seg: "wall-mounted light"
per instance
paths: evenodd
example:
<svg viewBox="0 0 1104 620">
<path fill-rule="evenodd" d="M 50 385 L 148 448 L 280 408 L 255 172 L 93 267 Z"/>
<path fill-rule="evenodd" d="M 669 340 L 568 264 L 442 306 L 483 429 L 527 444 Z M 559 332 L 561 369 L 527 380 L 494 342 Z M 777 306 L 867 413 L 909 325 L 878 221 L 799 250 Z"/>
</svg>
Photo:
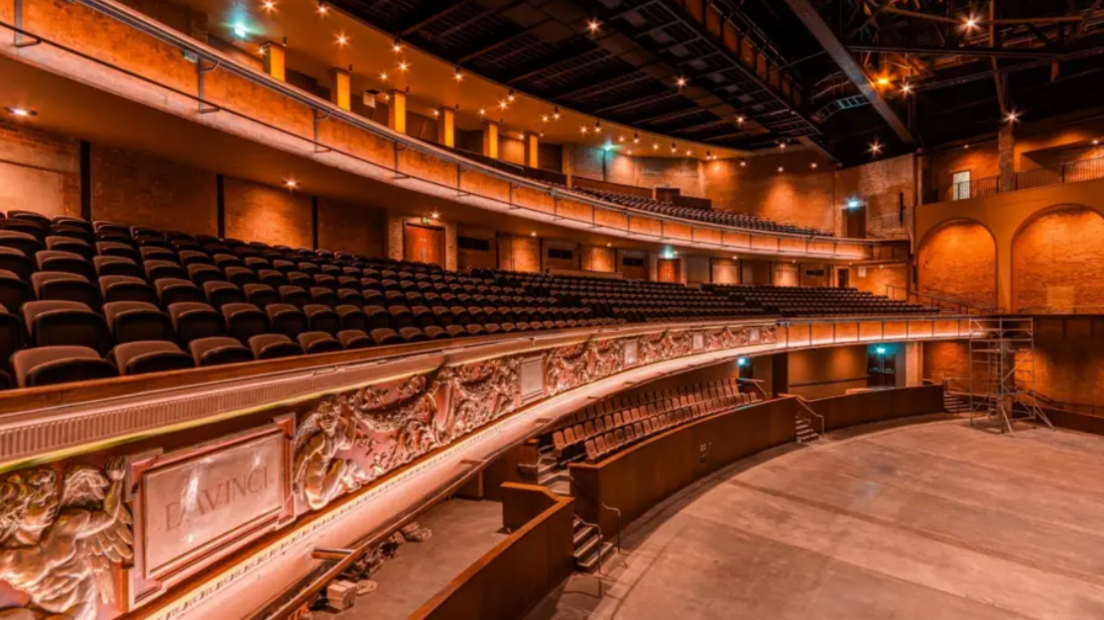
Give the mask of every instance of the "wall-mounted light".
<svg viewBox="0 0 1104 620">
<path fill-rule="evenodd" d="M 399 63 L 398 66 L 399 71 L 404 73 L 408 71 L 410 67 L 409 63 L 408 62 L 404 60 Z"/>
<path fill-rule="evenodd" d="M 532 237 L 536 237 L 537 235 L 538 234 L 534 231 L 535 232 L 531 232 L 530 235 Z"/>
<path fill-rule="evenodd" d="M 401 38 L 395 38 L 393 42 L 392 48 L 393 52 L 397 54 L 402 52 L 402 45 Z"/>
<path fill-rule="evenodd" d="M 340 33 L 337 37 L 337 44 L 340 46 L 346 46 L 349 42 L 349 38 L 344 33 Z"/>
<path fill-rule="evenodd" d="M 293 190 L 297 188 L 299 184 L 295 179 L 286 179 L 284 182 L 285 187 Z"/>
<path fill-rule="evenodd" d="M 744 357 L 739 357 L 737 360 L 737 366 L 740 367 L 746 367 L 748 364 L 748 358 Z"/>
<path fill-rule="evenodd" d="M 434 219 L 439 219 L 440 215 L 438 212 L 433 212 L 430 216 Z"/>
<path fill-rule="evenodd" d="M 887 351 L 885 347 L 878 346 L 875 350 L 878 355 L 882 355 L 886 354 Z"/>
<path fill-rule="evenodd" d="M 275 10 L 276 5 L 273 0 L 264 0 L 262 6 L 265 11 L 270 13 Z"/>
<path fill-rule="evenodd" d="M 600 121 L 596 121 L 594 127 L 595 134 L 596 133 L 600 133 L 602 132 L 602 128 L 601 123 Z"/>
<path fill-rule="evenodd" d="M 328 13 L 328 6 L 323 2 L 319 0 L 317 11 L 319 15 L 324 16 Z"/>
<path fill-rule="evenodd" d="M 555 107 L 554 108 L 553 114 L 552 116 L 554 120 L 559 120 L 560 118 L 560 112 L 558 106 L 557 106 Z"/>
<path fill-rule="evenodd" d="M 232 30 L 234 35 L 237 39 L 245 39 L 248 35 L 248 31 L 245 25 L 241 22 L 237 22 L 232 26 Z"/>
<path fill-rule="evenodd" d="M 21 118 L 29 118 L 37 116 L 37 111 L 28 108 L 13 106 L 5 106 L 4 110 L 13 116 Z"/>
<path fill-rule="evenodd" d="M 856 209 L 860 207 L 862 203 L 858 198 L 852 198 L 848 201 L 847 205 L 849 209 Z"/>
</svg>

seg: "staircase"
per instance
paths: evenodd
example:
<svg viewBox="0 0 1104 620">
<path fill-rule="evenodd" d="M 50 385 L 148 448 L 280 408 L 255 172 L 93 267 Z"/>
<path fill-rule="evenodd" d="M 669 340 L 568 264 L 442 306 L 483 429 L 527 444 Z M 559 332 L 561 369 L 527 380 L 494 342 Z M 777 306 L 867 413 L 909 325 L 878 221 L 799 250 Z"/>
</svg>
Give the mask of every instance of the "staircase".
<svg viewBox="0 0 1104 620">
<path fill-rule="evenodd" d="M 553 456 L 551 446 L 546 449 L 540 449 L 536 470 L 537 483 L 550 489 L 557 494 L 566 496 L 570 494 L 570 473 L 566 468 L 560 467 L 559 461 Z"/>
<path fill-rule="evenodd" d="M 614 545 L 610 542 L 603 542 L 597 527 L 586 523 L 577 517 L 574 517 L 574 557 L 577 570 L 585 573 L 593 573 L 599 569 L 603 562 L 613 555 Z"/>
<path fill-rule="evenodd" d="M 822 437 L 814 428 L 807 419 L 798 414 L 796 417 L 797 442 L 801 444 L 808 444 L 816 442 Z"/>
<path fill-rule="evenodd" d="M 949 392 L 945 390 L 943 396 L 944 408 L 946 412 L 957 414 L 970 412 L 971 408 L 969 396 Z"/>
</svg>

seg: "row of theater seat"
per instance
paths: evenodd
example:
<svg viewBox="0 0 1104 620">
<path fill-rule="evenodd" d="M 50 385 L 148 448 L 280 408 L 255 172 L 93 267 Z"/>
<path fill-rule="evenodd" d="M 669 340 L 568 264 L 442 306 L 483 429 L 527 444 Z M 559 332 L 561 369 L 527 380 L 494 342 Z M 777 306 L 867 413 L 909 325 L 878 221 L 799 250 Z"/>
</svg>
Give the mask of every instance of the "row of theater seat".
<svg viewBox="0 0 1104 620">
<path fill-rule="evenodd" d="M 734 212 L 681 206 L 645 197 L 613 191 L 576 186 L 568 191 L 629 207 L 669 216 L 741 228 L 797 235 L 831 237 L 834 233 L 827 231 L 766 220 L 754 215 Z"/>
<path fill-rule="evenodd" d="M 609 324 L 611 319 L 593 318 L 587 309 L 561 307 L 555 299 L 442 270 L 439 266 L 250 243 L 63 217 L 52 220 L 30 212 L 10 212 L 0 222 L 0 356 L 14 375 L 2 374 L 0 384 L 27 387 L 58 382 L 296 355 L 479 335 Z"/>
<path fill-rule="evenodd" d="M 639 395 L 622 396 L 608 399 L 565 417 L 558 422 L 550 435 L 555 454 L 562 459 L 569 460 L 581 455 L 577 449 L 603 436 L 606 446 L 619 445 L 617 431 L 621 430 L 623 439 L 635 440 L 648 435 L 656 429 L 668 428 L 673 421 L 701 417 L 724 409 L 754 401 L 757 397 L 752 394 L 740 393 L 737 379 L 726 379 L 700 385 L 687 386 Z M 598 448 L 596 444 L 587 446 L 589 455 L 597 454 L 590 448 Z M 602 455 L 610 450 L 601 450 Z"/>
<path fill-rule="evenodd" d="M 763 317 L 766 313 L 763 309 L 704 290 L 688 288 L 678 284 L 510 272 L 501 270 L 479 269 L 472 272 L 502 285 L 519 288 L 533 295 L 545 295 L 555 298 L 563 304 L 587 309 L 595 315 L 626 322 L 744 319 Z"/>
<path fill-rule="evenodd" d="M 787 317 L 810 316 L 844 316 L 918 314 L 937 314 L 939 309 L 874 295 L 867 291 L 860 291 L 853 288 L 813 287 L 791 287 L 760 285 L 710 285 L 702 287 L 738 302 L 761 308 L 766 312 Z"/>
<path fill-rule="evenodd" d="M 553 432 L 552 439 L 555 454 L 560 458 L 569 457 L 580 444 L 584 447 L 587 460 L 593 462 L 610 454 L 625 446 L 677 425 L 736 407 L 757 402 L 758 396 L 753 393 L 741 393 L 733 382 L 719 381 L 706 385 L 700 385 L 685 389 L 687 393 L 680 396 L 658 394 L 654 401 L 599 416 L 600 411 L 587 412 L 584 419 Z"/>
</svg>

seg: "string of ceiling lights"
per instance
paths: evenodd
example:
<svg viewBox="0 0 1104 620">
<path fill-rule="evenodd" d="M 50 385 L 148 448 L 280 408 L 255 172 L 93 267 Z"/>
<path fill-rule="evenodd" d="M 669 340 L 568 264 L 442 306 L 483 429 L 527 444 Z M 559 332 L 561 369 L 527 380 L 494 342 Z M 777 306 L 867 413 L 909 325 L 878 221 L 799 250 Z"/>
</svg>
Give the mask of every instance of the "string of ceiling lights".
<svg viewBox="0 0 1104 620">
<path fill-rule="evenodd" d="M 400 37 L 395 37 L 391 48 L 398 58 L 393 71 L 383 70 L 378 72 L 377 77 L 383 83 L 389 83 L 394 75 L 407 75 L 413 67 L 405 54 L 405 46 Z M 480 106 L 477 110 L 479 117 L 484 118 L 496 111 L 503 115 L 518 96 L 511 87 L 504 97 L 491 106 Z M 579 129 L 582 135 L 601 135 L 603 131 L 602 121 L 597 119 L 593 125 L 582 124 Z M 544 125 L 559 121 L 562 117 L 559 106 L 555 104 L 551 113 L 542 114 L 539 121 Z M 240 40 L 247 40 L 250 33 L 243 20 L 237 20 L 232 26 L 233 33 Z M 334 34 L 335 45 L 342 48 L 349 48 L 352 44 L 352 37 L 342 30 Z M 277 0 L 260 0 L 261 8 L 270 17 L 279 10 Z M 597 18 L 586 21 L 586 31 L 593 36 L 601 34 L 602 24 Z M 627 148 L 626 154 L 631 156 L 639 152 L 640 139 L 639 130 L 633 130 L 632 147 Z M 316 12 L 321 19 L 328 17 L 331 9 L 325 0 L 318 0 Z M 680 149 L 674 140 L 669 151 L 676 155 L 680 150 L 689 158 L 697 152 L 692 148 Z M 616 144 L 608 138 L 603 148 L 608 151 L 626 143 L 627 139 L 623 133 Z M 674 85 L 680 92 L 689 85 L 689 78 L 681 75 L 675 78 Z M 454 68 L 453 79 L 459 85 L 465 78 L 465 74 L 459 65 Z M 749 119 L 744 113 L 738 113 L 733 120 L 737 125 L 744 126 Z M 705 161 L 715 161 L 719 157 L 707 149 L 705 155 Z M 658 141 L 652 141 L 652 152 L 660 152 L 660 146 Z M 262 46 L 257 49 L 258 55 L 264 55 L 266 49 Z M 385 102 L 390 102 L 390 95 L 383 93 L 382 97 Z M 434 110 L 433 117 L 439 117 L 439 110 Z M 538 129 L 538 133 L 542 138 L 545 132 Z M 505 117 L 501 116 L 499 122 L 504 123 Z M 460 110 L 460 105 L 456 104 L 455 109 Z"/>
</svg>

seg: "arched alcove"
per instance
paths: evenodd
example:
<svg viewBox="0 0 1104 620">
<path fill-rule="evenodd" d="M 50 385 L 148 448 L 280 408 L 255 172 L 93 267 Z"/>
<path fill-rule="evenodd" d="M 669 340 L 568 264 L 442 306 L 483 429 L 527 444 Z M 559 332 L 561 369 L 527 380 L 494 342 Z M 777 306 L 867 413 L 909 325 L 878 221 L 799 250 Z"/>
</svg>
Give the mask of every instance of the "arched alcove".
<svg viewBox="0 0 1104 620">
<path fill-rule="evenodd" d="M 1100 277 L 1100 269 L 1104 264 L 1104 218 L 1096 211 L 1083 205 L 1060 205 L 1038 212 L 1022 224 L 1014 237 L 1012 245 L 1012 307 L 1020 311 L 1045 308 L 1054 311 L 1066 311 L 1075 307 L 1104 306 L 1104 278 Z"/>
<path fill-rule="evenodd" d="M 947 222 L 929 231 L 920 244 L 918 263 L 918 283 L 921 291 L 973 300 L 982 305 L 997 306 L 997 249 L 995 240 L 988 228 L 973 220 L 960 219 Z"/>
</svg>

